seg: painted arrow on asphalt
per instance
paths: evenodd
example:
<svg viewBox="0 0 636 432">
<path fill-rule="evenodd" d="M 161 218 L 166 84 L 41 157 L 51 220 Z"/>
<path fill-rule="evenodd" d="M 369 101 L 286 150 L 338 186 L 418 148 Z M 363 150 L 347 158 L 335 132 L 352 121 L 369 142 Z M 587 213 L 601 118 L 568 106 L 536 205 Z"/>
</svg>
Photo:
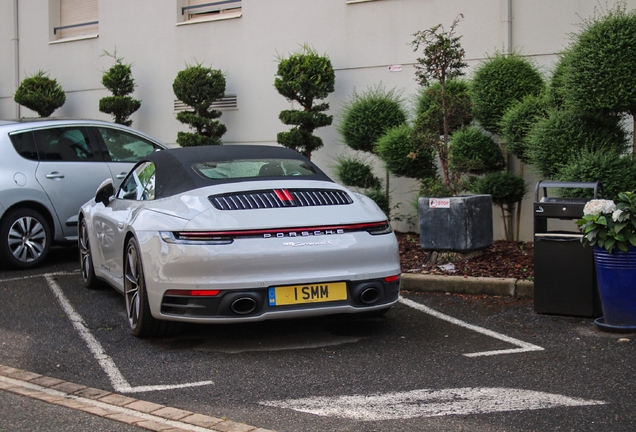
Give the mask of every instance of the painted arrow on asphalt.
<svg viewBox="0 0 636 432">
<path fill-rule="evenodd" d="M 588 400 L 541 392 L 520 389 L 500 388 L 469 388 L 464 388 L 433 390 L 427 389 L 396 393 L 377 394 L 368 396 L 359 395 L 331 397 L 315 397 L 278 401 L 263 401 L 260 405 L 287 409 L 321 416 L 345 418 L 362 421 L 376 421 L 438 416 L 480 414 L 510 411 L 533 410 L 561 407 L 570 407 L 596 405 L 604 405 L 604 401 Z"/>
</svg>

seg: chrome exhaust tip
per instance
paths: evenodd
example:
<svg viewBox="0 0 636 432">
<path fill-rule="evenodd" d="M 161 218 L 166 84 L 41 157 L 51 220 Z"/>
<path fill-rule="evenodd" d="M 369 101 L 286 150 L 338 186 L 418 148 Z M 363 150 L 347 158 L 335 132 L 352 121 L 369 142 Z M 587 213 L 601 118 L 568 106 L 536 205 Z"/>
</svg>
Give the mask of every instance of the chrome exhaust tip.
<svg viewBox="0 0 636 432">
<path fill-rule="evenodd" d="M 234 313 L 238 315 L 245 315 L 250 313 L 254 311 L 257 307 L 257 303 L 255 299 L 251 297 L 240 297 L 235 300 L 231 303 L 230 310 Z"/>
</svg>

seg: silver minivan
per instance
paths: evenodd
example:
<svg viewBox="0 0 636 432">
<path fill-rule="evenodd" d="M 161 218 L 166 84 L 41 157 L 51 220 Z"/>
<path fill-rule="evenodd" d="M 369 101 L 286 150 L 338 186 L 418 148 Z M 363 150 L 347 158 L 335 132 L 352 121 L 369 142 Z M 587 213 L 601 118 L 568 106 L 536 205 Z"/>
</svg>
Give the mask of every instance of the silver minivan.
<svg viewBox="0 0 636 432">
<path fill-rule="evenodd" d="M 79 207 L 93 197 L 99 185 L 107 178 L 112 178 L 116 188 L 136 162 L 153 151 L 168 148 L 165 144 L 140 132 L 121 125 L 103 121 L 56 119 L 38 119 L 34 120 L 0 121 L 0 259 L 13 268 L 29 268 L 39 265 L 46 257 L 53 243 L 77 242 L 77 222 Z"/>
</svg>

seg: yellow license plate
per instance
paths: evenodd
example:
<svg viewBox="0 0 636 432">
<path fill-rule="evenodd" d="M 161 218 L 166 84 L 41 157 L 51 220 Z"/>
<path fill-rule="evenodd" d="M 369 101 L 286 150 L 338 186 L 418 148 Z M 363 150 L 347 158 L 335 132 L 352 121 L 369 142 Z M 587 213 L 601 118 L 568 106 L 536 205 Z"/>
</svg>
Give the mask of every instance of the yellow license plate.
<svg viewBox="0 0 636 432">
<path fill-rule="evenodd" d="M 275 306 L 336 301 L 347 299 L 347 287 L 345 282 L 335 282 L 333 283 L 312 284 L 292 286 L 273 287 L 268 289 L 269 306 Z"/>
</svg>

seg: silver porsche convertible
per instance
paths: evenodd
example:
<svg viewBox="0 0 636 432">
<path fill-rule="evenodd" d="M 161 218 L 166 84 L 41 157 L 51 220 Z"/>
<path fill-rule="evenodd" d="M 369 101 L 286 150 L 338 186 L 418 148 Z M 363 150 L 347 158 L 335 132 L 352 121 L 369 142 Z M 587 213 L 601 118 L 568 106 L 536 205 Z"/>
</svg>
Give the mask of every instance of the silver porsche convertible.
<svg viewBox="0 0 636 432">
<path fill-rule="evenodd" d="M 140 160 L 116 191 L 110 179 L 103 182 L 93 199 L 82 206 L 79 213 L 78 237 L 82 278 L 86 287 L 97 288 L 105 282 L 124 294 L 129 324 L 133 334 L 140 337 L 159 336 L 174 332 L 180 322 L 225 323 L 346 313 L 382 314 L 397 302 L 400 284 L 400 266 L 397 241 L 385 215 L 372 200 L 338 185 L 309 160 L 296 152 L 282 147 L 233 145 L 181 148 L 154 152 Z"/>
</svg>

